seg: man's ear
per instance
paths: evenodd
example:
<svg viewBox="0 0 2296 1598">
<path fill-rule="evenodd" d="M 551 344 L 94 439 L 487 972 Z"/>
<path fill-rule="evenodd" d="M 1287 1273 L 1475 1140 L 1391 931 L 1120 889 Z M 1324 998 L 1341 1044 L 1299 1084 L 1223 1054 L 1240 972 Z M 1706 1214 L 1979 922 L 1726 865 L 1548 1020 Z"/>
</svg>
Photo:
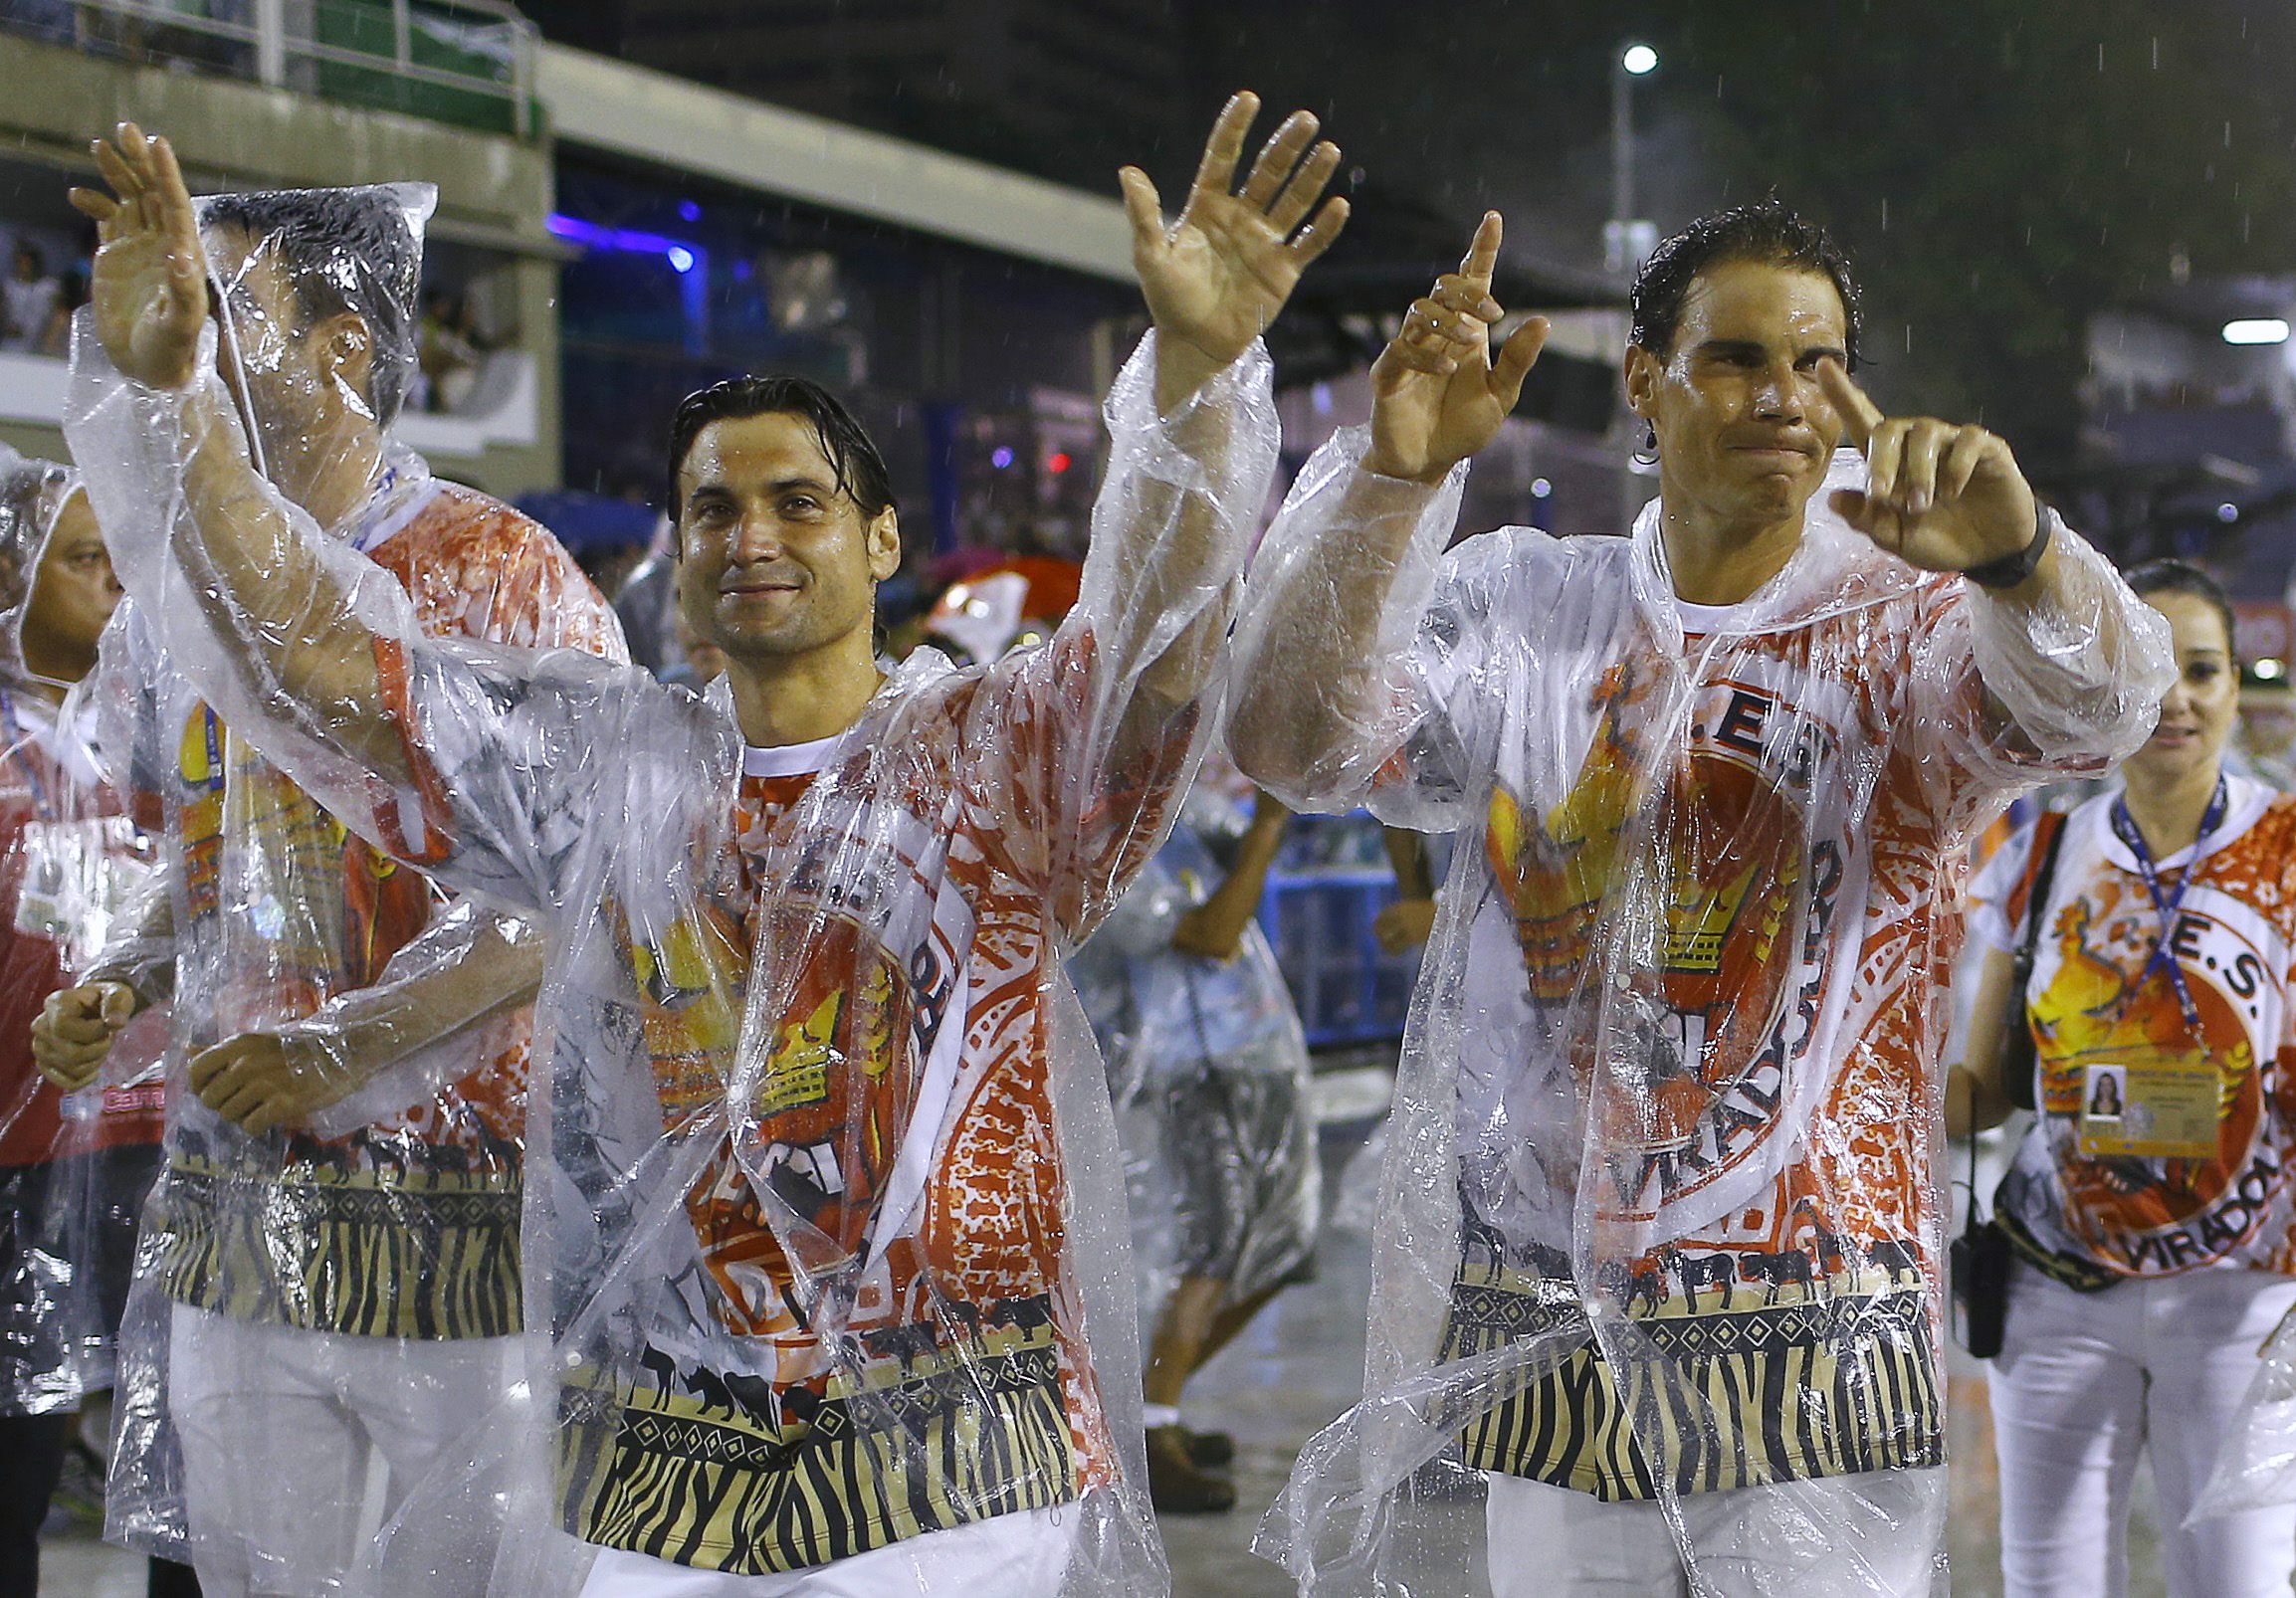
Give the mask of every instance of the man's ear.
<svg viewBox="0 0 2296 1598">
<path fill-rule="evenodd" d="M 899 569 L 901 562 L 901 548 L 897 510 L 888 505 L 870 520 L 866 535 L 868 564 L 872 577 L 881 582 L 890 579 Z"/>
<path fill-rule="evenodd" d="M 1628 406 L 1636 415 L 1646 421 L 1650 420 L 1661 365 L 1652 353 L 1638 344 L 1628 344 L 1623 358 L 1622 371 Z"/>
<path fill-rule="evenodd" d="M 320 355 L 329 378 L 349 386 L 371 413 L 373 409 L 372 369 L 373 365 L 372 337 L 365 320 L 355 313 L 345 311 L 327 317 L 313 329 L 313 336 L 321 340 Z"/>
</svg>

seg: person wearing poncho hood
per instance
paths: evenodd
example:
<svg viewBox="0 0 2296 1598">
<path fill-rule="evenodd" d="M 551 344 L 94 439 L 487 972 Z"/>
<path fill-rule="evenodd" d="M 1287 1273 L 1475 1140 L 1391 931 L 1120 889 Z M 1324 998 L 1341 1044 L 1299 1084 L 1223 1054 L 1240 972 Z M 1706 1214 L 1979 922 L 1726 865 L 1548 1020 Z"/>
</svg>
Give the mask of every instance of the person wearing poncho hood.
<svg viewBox="0 0 2296 1598">
<path fill-rule="evenodd" d="M 104 236 L 67 418 L 133 599 L 228 720 L 361 835 L 452 886 L 537 916 L 552 949 L 539 1012 L 526 1223 L 528 1386 L 474 1432 L 471 1470 L 496 1481 L 516 1530 L 494 1575 L 500 1593 L 1157 1592 L 1167 1579 L 1141 1487 L 1136 1327 L 1106 1085 L 1061 963 L 1156 847 L 1219 716 L 1228 619 L 1278 441 L 1263 331 L 1347 214 L 1322 196 L 1340 157 L 1304 112 L 1287 118 L 1235 188 L 1256 98 L 1239 95 L 1220 115 L 1183 211 L 1167 226 L 1146 174 L 1122 174 L 1136 265 L 1154 327 L 1108 399 L 1112 451 L 1078 605 L 1045 644 L 960 671 L 927 648 L 885 676 L 871 649 L 875 589 L 899 564 L 899 521 L 881 455 L 835 397 L 797 378 L 738 378 L 690 397 L 671 430 L 682 606 L 730 665 L 707 699 L 570 653 L 432 643 L 409 623 L 404 595 L 328 540 L 258 476 L 209 358 L 194 224 L 171 150 L 127 125 L 101 152 L 111 193 L 76 192 Z M 438 1590 L 420 1491 L 372 1551 L 386 1591 Z"/>
<path fill-rule="evenodd" d="M 1321 811 L 1366 802 L 1387 823 L 1460 834 L 1414 1003 L 1389 1133 L 1363 1404 L 1309 1445 L 1263 1538 L 1313 1592 L 1346 1592 L 1404 1571 L 1432 1547 L 1413 1473 L 1437 1455 L 1484 1474 L 1487 1570 L 1496 1593 L 1928 1594 L 1944 1525 L 1939 980 L 1950 967 L 1965 843 L 2015 792 L 2057 774 L 2096 772 L 2143 739 L 2173 666 L 2162 623 L 2032 492 L 2004 442 L 1979 428 L 1884 415 L 1856 385 L 1858 305 L 1848 264 L 1822 232 L 1774 201 L 1708 217 L 1661 246 L 1638 276 L 1623 379 L 1660 483 L 1628 538 L 1565 537 L 1514 527 L 1448 544 L 1469 459 L 1497 433 L 1541 347 L 1537 317 L 1492 349 L 1500 219 L 1487 215 L 1463 264 L 1416 302 L 1374 368 L 1371 423 L 1337 435 L 1304 470 L 1256 560 L 1237 642 L 1236 761 L 1286 802 Z"/>
<path fill-rule="evenodd" d="M 121 592 L 76 473 L 0 448 L 0 1590 L 30 1594 L 38 1588 L 38 1533 L 84 1398 L 109 1383 L 110 1333 L 117 1321 L 140 1200 L 153 1174 L 159 1130 L 155 1084 L 72 1097 L 39 1075 L 30 1042 L 31 1018 L 103 941 L 106 921 L 150 868 L 151 845 L 125 815 L 65 696 L 94 666 L 98 641 Z"/>
</svg>

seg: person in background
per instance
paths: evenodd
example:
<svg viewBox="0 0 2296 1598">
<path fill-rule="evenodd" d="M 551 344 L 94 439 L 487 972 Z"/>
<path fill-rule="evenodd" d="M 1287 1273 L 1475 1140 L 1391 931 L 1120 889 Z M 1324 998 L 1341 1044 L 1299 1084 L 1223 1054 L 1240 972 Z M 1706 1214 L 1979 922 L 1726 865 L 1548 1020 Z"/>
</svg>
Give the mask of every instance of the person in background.
<svg viewBox="0 0 2296 1598">
<path fill-rule="evenodd" d="M 61 295 L 60 282 L 46 270 L 44 255 L 39 246 L 29 239 L 19 239 L 13 249 L 9 276 L 0 286 L 0 350 L 36 354 L 49 331 Z"/>
<path fill-rule="evenodd" d="M 29 1029 L 41 1006 L 102 943 L 109 920 L 152 871 L 151 843 L 127 817 L 65 697 L 95 665 L 99 639 L 121 593 L 85 494 L 69 469 L 0 451 L 0 1593 L 29 1595 L 39 1590 L 38 1533 L 75 1431 L 76 1411 L 109 1380 L 110 1342 L 123 1307 L 140 1205 L 157 1169 L 160 1122 L 157 1081 L 107 1086 L 101 1094 L 66 1095 L 38 1074 Z M 197 1591 L 185 1568 L 153 1563 L 151 1593 Z"/>
<path fill-rule="evenodd" d="M 2296 798 L 2223 768 L 2240 695 L 2232 609 L 2221 587 L 2197 566 L 2159 559 L 2129 571 L 2128 585 L 2170 621 L 2180 670 L 2149 740 L 2120 765 L 2121 786 L 2019 831 L 1980 876 L 1972 935 L 1983 952 L 1964 1063 L 1952 1071 L 1948 1109 L 1955 1134 L 1999 1124 L 2012 1104 L 2002 1074 L 2010 1028 L 2029 1028 L 2036 1117 L 2015 1150 L 1992 1207 L 2015 1252 L 2001 1348 L 1988 1370 L 2000 1487 L 2002 1566 L 2006 1598 L 2086 1598 L 2129 1591 L 2128 1515 L 2137 1464 L 2148 1458 L 2160 1508 L 2161 1562 L 2170 1598 L 2258 1598 L 2286 1593 L 2296 1564 L 2296 1504 L 2188 1519 L 2257 1363 L 2256 1347 L 2296 1302 Z M 2014 992 L 2013 953 L 2031 936 L 2035 952 L 2025 992 Z M 2054 852 L 2046 893 L 2034 903 L 2043 862 Z"/>
<path fill-rule="evenodd" d="M 1165 1512 L 1222 1511 L 1235 1505 L 1235 1488 L 1213 1471 L 1235 1457 L 1232 1435 L 1185 1427 L 1180 1408 L 1186 1383 L 1311 1264 L 1319 1218 L 1320 1182 L 1306 1044 L 1290 992 L 1256 914 L 1290 812 L 1263 792 L 1248 813 L 1199 778 L 1169 839 L 1070 965 L 1108 1067 L 1127 1161 L 1136 1255 L 1148 1290 L 1143 1304 L 1152 1325 L 1144 1385 L 1149 1486 L 1154 1506 Z"/>
</svg>

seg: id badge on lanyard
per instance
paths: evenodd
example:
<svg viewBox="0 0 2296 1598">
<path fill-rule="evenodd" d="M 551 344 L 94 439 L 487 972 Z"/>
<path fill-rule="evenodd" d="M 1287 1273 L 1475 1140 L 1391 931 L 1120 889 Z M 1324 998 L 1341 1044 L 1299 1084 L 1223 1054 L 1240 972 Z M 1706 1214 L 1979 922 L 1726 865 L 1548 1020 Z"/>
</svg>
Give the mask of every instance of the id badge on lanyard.
<svg viewBox="0 0 2296 1598">
<path fill-rule="evenodd" d="M 2195 857 L 2172 893 L 2163 890 L 2150 851 L 2123 800 L 2116 800 L 2111 815 L 2115 832 L 2134 857 L 2159 918 L 2155 947 L 2129 996 L 2133 999 L 2161 971 L 2176 993 L 2190 1046 L 2181 1050 L 2135 1048 L 2121 1061 L 2084 1064 L 2077 1144 L 2084 1155 L 2209 1159 L 2217 1155 L 2224 1100 L 2218 1069 L 2205 1044 L 2197 1008 L 2173 948 L 2182 901 L 2199 868 Z M 2199 828 L 2198 840 L 2205 841 L 2221 825 L 2227 806 L 2226 787 L 2221 777 Z"/>
</svg>

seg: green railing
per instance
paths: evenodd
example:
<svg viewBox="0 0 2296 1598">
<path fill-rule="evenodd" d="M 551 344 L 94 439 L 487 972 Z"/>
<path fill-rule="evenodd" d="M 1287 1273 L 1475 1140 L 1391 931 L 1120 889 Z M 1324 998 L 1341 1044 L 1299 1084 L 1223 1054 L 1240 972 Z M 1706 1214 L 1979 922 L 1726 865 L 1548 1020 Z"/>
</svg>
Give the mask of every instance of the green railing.
<svg viewBox="0 0 2296 1598">
<path fill-rule="evenodd" d="M 313 94 L 333 101 L 392 110 L 458 125 L 523 136 L 535 128 L 532 77 L 535 30 L 507 0 L 0 0 L 0 28 L 142 64 L 197 68 Z"/>
</svg>

